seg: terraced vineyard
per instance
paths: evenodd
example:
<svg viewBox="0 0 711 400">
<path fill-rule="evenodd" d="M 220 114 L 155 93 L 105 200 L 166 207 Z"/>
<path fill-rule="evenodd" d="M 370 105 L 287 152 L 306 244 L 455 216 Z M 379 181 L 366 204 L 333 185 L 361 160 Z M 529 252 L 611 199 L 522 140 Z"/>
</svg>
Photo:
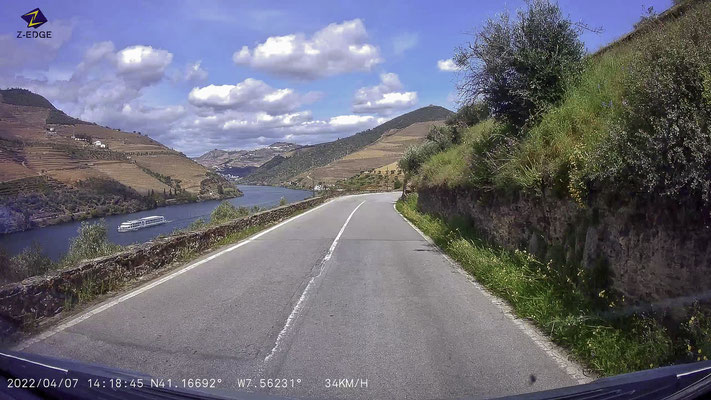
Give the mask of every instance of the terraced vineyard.
<svg viewBox="0 0 711 400">
<path fill-rule="evenodd" d="M 241 194 L 233 184 L 177 152 L 142 134 L 125 132 L 80 121 L 65 115 L 42 97 L 22 89 L 0 90 L 0 192 L 0 233 L 26 229 L 34 226 L 59 222 L 68 218 L 79 218 L 151 208 L 161 204 L 232 197 Z"/>
</svg>

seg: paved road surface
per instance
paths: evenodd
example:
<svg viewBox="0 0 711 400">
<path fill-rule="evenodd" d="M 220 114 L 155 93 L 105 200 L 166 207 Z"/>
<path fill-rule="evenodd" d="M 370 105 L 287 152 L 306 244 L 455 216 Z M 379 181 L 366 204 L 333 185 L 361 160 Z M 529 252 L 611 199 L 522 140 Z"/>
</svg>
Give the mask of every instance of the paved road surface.
<svg viewBox="0 0 711 400">
<path fill-rule="evenodd" d="M 267 393 L 308 398 L 429 398 L 490 397 L 572 385 L 578 383 L 550 356 L 400 216 L 393 208 L 397 193 L 352 196 L 336 199 L 175 277 L 112 306 L 27 347 L 24 351 L 75 359 L 143 372 L 162 378 L 221 378 L 221 388 L 238 389 L 241 379 L 252 379 L 251 385 L 258 385 L 261 378 L 294 378 L 295 388 L 273 389 Z M 326 387 L 331 379 L 341 386 L 341 378 L 357 379 L 356 388 Z"/>
</svg>

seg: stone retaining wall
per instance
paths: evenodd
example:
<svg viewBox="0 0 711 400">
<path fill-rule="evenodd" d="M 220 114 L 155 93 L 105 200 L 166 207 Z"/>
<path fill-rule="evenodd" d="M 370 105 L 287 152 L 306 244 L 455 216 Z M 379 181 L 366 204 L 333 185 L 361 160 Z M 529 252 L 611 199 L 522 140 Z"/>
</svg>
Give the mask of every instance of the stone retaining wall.
<svg viewBox="0 0 711 400">
<path fill-rule="evenodd" d="M 8 284 L 0 287 L 0 340 L 20 330 L 30 322 L 34 323 L 61 313 L 65 308 L 74 303 L 82 296 L 101 293 L 179 260 L 180 256 L 190 252 L 200 252 L 208 249 L 227 236 L 249 227 L 272 223 L 277 223 L 288 218 L 296 212 L 313 207 L 326 201 L 326 197 L 316 197 L 255 214 L 216 226 L 193 232 L 181 233 L 133 246 L 117 254 L 87 261 L 75 267 L 57 271 L 49 275 L 29 278 L 17 283 Z"/>
<path fill-rule="evenodd" d="M 628 299 L 643 304 L 649 303 L 666 304 L 672 299 L 683 299 L 688 302 L 698 299 L 708 299 L 711 288 L 711 227 L 696 212 L 671 204 L 659 204 L 629 199 L 598 199 L 583 207 L 568 199 L 561 199 L 551 196 L 500 195 L 468 189 L 432 188 L 418 191 L 418 207 L 425 211 L 447 217 L 466 217 L 477 230 L 493 242 L 506 248 L 526 250 L 544 261 L 553 260 L 565 265 L 581 266 L 585 268 L 605 268 L 613 286 Z"/>
</svg>

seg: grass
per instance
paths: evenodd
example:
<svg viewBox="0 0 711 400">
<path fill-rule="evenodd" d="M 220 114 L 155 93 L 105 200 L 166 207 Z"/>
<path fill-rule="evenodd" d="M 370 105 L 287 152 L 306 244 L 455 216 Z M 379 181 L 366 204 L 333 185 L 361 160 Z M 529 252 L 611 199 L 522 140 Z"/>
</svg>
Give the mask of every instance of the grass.
<svg viewBox="0 0 711 400">
<path fill-rule="evenodd" d="M 623 92 L 626 69 L 632 59 L 632 53 L 625 48 L 619 48 L 593 60 L 588 60 L 587 67 L 577 81 L 571 84 L 561 104 L 552 108 L 543 116 L 542 120 L 529 131 L 521 143 L 516 147 L 495 178 L 495 184 L 500 187 L 509 186 L 526 190 L 537 189 L 544 181 L 568 187 L 571 195 L 576 198 L 575 187 L 585 175 L 590 175 L 594 166 L 591 161 L 600 144 L 608 139 L 611 128 L 619 114 L 623 103 Z"/>
<path fill-rule="evenodd" d="M 503 127 L 490 119 L 486 120 L 464 130 L 462 142 L 433 156 L 424 163 L 417 178 L 418 184 L 422 186 L 458 187 L 467 186 L 490 189 L 537 191 L 544 182 L 559 185 L 575 199 L 584 176 L 590 174 L 595 167 L 591 161 L 599 145 L 605 141 L 622 104 L 624 72 L 631 54 L 620 47 L 594 60 L 589 60 L 586 69 L 576 81 L 571 83 L 561 104 L 547 111 L 539 123 L 530 129 L 518 142 L 501 144 L 497 139 Z"/>
<path fill-rule="evenodd" d="M 604 290 L 599 293 L 599 301 L 591 301 L 571 279 L 561 276 L 556 270 L 540 262 L 525 252 L 509 251 L 490 245 L 479 237 L 468 224 L 457 221 L 446 221 L 440 218 L 419 212 L 417 208 L 417 197 L 414 193 L 396 204 L 398 211 L 425 233 L 447 254 L 455 260 L 480 283 L 510 304 L 518 316 L 530 320 L 555 342 L 570 351 L 573 356 L 592 370 L 602 375 L 612 375 L 655 367 L 673 362 L 678 359 L 679 345 L 674 345 L 670 333 L 653 318 L 643 315 L 636 315 L 607 319 L 602 317 L 601 302 L 607 307 L 615 307 L 614 300 L 608 298 Z"/>
</svg>

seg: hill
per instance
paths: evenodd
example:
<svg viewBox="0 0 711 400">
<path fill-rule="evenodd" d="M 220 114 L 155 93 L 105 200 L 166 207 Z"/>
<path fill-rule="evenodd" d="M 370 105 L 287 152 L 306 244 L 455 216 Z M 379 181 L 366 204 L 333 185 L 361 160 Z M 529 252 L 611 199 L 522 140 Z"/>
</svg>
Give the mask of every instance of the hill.
<svg viewBox="0 0 711 400">
<path fill-rule="evenodd" d="M 79 120 L 66 115 L 41 96 L 24 89 L 0 90 L 0 234 L 76 219 L 123 213 L 152 208 L 160 205 L 222 198 L 241 194 L 233 184 L 183 155 L 144 135 L 124 132 Z"/>
<path fill-rule="evenodd" d="M 394 173 L 398 170 L 394 164 L 398 161 L 409 147 L 423 142 L 432 126 L 443 126 L 443 121 L 428 121 L 415 123 L 403 129 L 393 129 L 386 132 L 375 142 L 360 149 L 322 167 L 315 168 L 297 176 L 296 181 L 303 182 L 307 174 L 316 181 L 329 185 L 341 180 L 347 179 L 364 172 L 385 173 Z M 391 166 L 380 171 L 379 169 L 386 166 Z"/>
<path fill-rule="evenodd" d="M 228 151 L 216 149 L 208 152 L 194 159 L 198 163 L 206 167 L 211 168 L 221 173 L 238 176 L 245 176 L 258 167 L 269 161 L 276 156 L 287 155 L 304 146 L 286 142 L 276 142 L 267 146 L 251 150 L 236 150 Z"/>
<path fill-rule="evenodd" d="M 310 169 L 323 166 L 342 158 L 373 143 L 379 139 L 387 132 L 394 129 L 402 129 L 416 123 L 445 120 L 452 112 L 440 106 L 428 106 L 402 115 L 371 129 L 360 132 L 345 138 L 330 142 L 318 144 L 295 151 L 293 155 L 289 157 L 275 158 L 258 168 L 243 180 L 247 183 L 274 185 L 292 181 L 295 177 Z"/>
</svg>

